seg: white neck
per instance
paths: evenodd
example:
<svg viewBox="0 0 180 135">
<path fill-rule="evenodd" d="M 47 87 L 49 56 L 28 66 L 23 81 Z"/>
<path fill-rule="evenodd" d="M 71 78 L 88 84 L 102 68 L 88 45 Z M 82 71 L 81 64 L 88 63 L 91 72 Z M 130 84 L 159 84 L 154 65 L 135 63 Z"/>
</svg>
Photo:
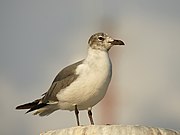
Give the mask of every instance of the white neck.
<svg viewBox="0 0 180 135">
<path fill-rule="evenodd" d="M 95 66 L 95 65 L 99 67 L 102 67 L 102 71 L 104 66 L 106 67 L 107 66 L 111 68 L 111 63 L 108 52 L 106 51 L 99 50 L 95 49 L 92 49 L 90 46 L 88 49 L 88 54 L 84 62 L 88 64 L 88 65 L 92 65 Z"/>
<path fill-rule="evenodd" d="M 90 58 L 97 59 L 104 57 L 109 57 L 109 55 L 107 51 L 97 50 L 99 49 L 92 49 L 90 46 L 88 49 L 88 54 L 86 59 L 92 59 Z"/>
</svg>

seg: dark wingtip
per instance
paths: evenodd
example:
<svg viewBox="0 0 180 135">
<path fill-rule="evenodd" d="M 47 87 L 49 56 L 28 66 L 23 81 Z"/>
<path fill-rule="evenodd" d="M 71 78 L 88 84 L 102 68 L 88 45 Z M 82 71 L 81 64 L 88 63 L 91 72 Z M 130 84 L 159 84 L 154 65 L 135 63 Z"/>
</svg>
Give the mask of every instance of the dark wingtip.
<svg viewBox="0 0 180 135">
<path fill-rule="evenodd" d="M 44 107 L 45 106 L 49 105 L 45 103 L 41 103 L 39 104 L 34 106 L 28 110 L 25 114 L 29 113 L 30 112 Z"/>
<path fill-rule="evenodd" d="M 20 105 L 16 107 L 17 111 L 19 109 L 29 109 L 30 108 L 29 103 L 28 104 Z"/>
<path fill-rule="evenodd" d="M 16 107 L 17 111 L 19 109 L 29 109 L 35 106 L 39 103 L 40 99 L 38 99 L 30 103 L 25 103 L 27 104 L 20 105 Z"/>
<path fill-rule="evenodd" d="M 22 106 L 18 106 L 14 109 L 18 109 L 17 110 L 22 108 L 20 107 Z"/>
<path fill-rule="evenodd" d="M 24 113 L 26 114 L 28 113 L 31 112 L 31 109 L 29 109 L 29 110 Z"/>
</svg>

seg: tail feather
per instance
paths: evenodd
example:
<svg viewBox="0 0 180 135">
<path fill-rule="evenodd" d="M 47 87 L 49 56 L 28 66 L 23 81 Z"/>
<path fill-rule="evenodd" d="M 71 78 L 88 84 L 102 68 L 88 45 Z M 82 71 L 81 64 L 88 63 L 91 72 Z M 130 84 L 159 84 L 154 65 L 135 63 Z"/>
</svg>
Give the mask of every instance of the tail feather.
<svg viewBox="0 0 180 135">
<path fill-rule="evenodd" d="M 39 103 L 41 104 L 38 104 L 29 109 L 26 113 L 28 113 L 35 110 L 42 108 L 48 105 L 49 104 L 43 103 Z"/>
<path fill-rule="evenodd" d="M 28 113 L 36 110 L 37 111 L 33 114 L 35 115 L 44 116 L 48 115 L 55 111 L 59 109 L 57 103 L 51 104 L 43 103 L 42 104 L 41 99 L 38 99 L 30 103 L 28 103 L 21 105 L 17 106 L 16 109 L 30 109 L 25 113 Z"/>
<path fill-rule="evenodd" d="M 57 105 L 58 104 L 54 104 L 52 105 L 48 105 L 42 108 L 36 110 L 36 113 L 35 111 L 34 115 L 45 116 L 49 115 L 50 114 L 59 109 Z"/>
<path fill-rule="evenodd" d="M 41 99 L 38 99 L 30 103 L 28 103 L 21 105 L 17 106 L 16 109 L 30 109 L 25 113 L 28 113 L 35 110 L 42 108 L 48 104 L 44 103 L 40 103 Z"/>
<path fill-rule="evenodd" d="M 21 105 L 17 106 L 16 109 L 28 109 L 32 108 L 37 105 L 39 104 L 37 103 L 39 103 L 41 99 L 38 99 L 30 103 L 28 103 Z"/>
</svg>

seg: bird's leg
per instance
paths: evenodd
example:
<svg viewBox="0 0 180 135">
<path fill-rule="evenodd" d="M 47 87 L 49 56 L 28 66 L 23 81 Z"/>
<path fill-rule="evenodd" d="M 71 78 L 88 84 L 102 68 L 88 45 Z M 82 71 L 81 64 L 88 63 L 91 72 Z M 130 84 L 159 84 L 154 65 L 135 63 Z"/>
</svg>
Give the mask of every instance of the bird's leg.
<svg viewBox="0 0 180 135">
<path fill-rule="evenodd" d="M 93 124 L 94 126 L 94 123 L 92 115 L 91 109 L 92 108 L 88 109 L 88 115 L 92 126 Z"/>
<path fill-rule="evenodd" d="M 76 104 L 75 107 L 75 112 L 77 123 L 78 127 L 80 125 L 79 120 L 79 115 L 78 117 L 79 112 Z"/>
</svg>

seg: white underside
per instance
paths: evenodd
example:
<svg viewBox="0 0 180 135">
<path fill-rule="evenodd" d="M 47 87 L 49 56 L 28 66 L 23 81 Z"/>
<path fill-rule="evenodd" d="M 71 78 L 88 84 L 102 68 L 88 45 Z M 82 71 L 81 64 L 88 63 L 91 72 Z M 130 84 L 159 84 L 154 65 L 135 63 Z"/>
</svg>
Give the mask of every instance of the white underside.
<svg viewBox="0 0 180 135">
<path fill-rule="evenodd" d="M 88 51 L 88 55 L 83 64 L 79 65 L 76 70 L 76 74 L 80 75 L 78 77 L 71 85 L 64 89 L 60 91 L 57 95 L 58 101 L 59 99 L 58 107 L 59 109 L 70 110 L 70 111 L 74 110 L 74 105 L 78 105 L 77 106 L 79 110 L 84 110 L 92 107 L 100 101 L 105 95 L 109 84 L 111 79 L 112 71 L 112 67 L 111 62 L 109 58 L 109 56 L 107 52 L 93 49 L 89 48 Z"/>
</svg>

